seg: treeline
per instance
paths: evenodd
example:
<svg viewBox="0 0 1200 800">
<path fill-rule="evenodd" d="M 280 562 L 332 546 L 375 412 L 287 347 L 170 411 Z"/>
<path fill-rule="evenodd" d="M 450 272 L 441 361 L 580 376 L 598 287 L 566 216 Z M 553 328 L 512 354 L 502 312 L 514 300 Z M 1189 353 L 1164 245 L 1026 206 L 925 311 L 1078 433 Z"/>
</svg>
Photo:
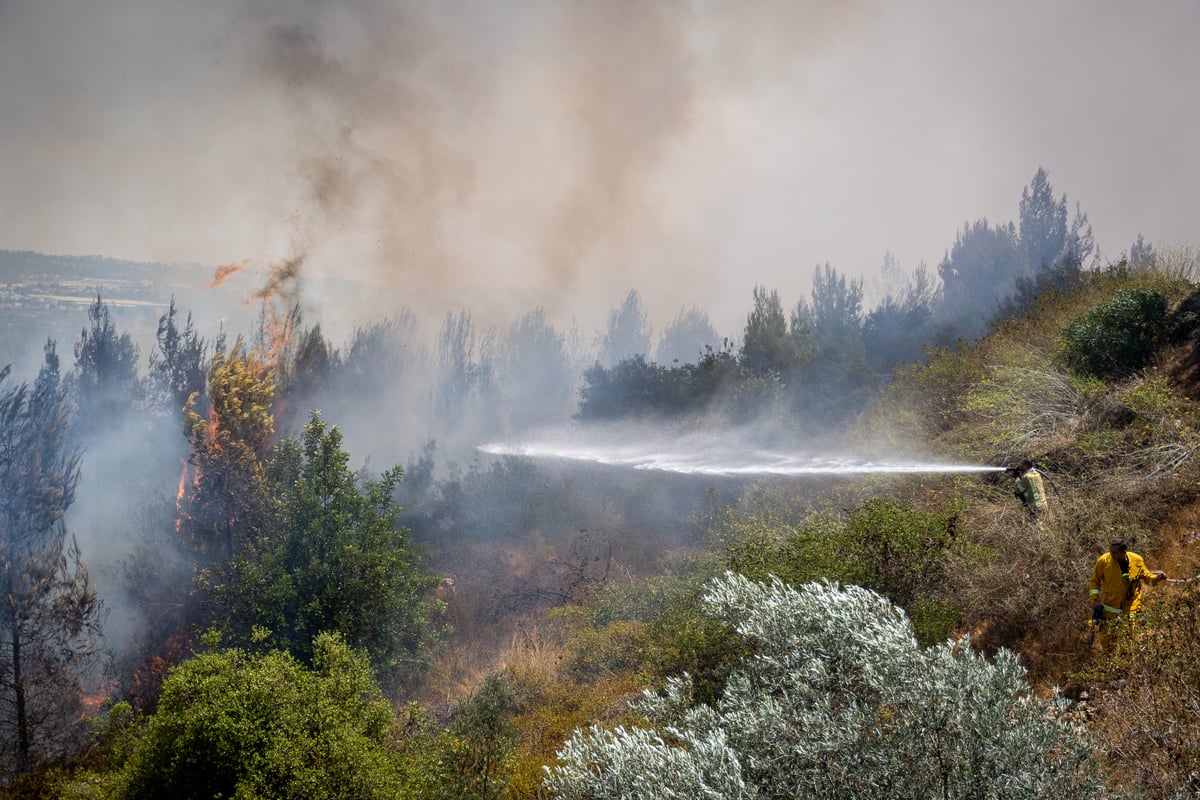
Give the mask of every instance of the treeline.
<svg viewBox="0 0 1200 800">
<path fill-rule="evenodd" d="M 1029 779 L 1014 796 L 1101 797 L 1103 774 L 1058 701 L 1031 702 L 1024 673 L 1007 654 L 988 665 L 966 644 L 923 650 L 967 629 L 991 655 L 1024 648 L 1033 630 L 1057 648 L 1075 631 L 1073 618 L 1056 617 L 1100 537 L 1120 527 L 1147 543 L 1165 503 L 1194 497 L 1192 422 L 1164 376 L 1143 372 L 1166 348 L 1191 346 L 1196 324 L 1190 285 L 1139 240 L 1128 259 L 1094 270 L 1090 228 L 1078 209 L 1072 223 L 1040 170 L 1022 198 L 1020 225 L 968 224 L 932 278 L 922 267 L 906 278 L 893 263 L 884 301 L 863 315 L 864 282 L 818 266 L 811 295 L 787 311 L 778 292 L 757 286 L 740 342 L 720 341 L 702 311 L 682 310 L 649 360 L 651 329 L 634 290 L 587 347 L 577 331 L 559 333 L 538 308 L 503 330 L 476 331 L 469 314 L 448 314 L 431 348 L 406 313 L 359 330 L 339 349 L 296 310 L 266 306 L 252 337 L 205 336 L 170 303 L 142 376 L 138 350 L 98 295 L 65 370 L 52 340 L 33 384 L 0 376 L 0 772 L 13 796 L 107 797 L 210 796 L 625 797 L 638 773 L 661 775 L 682 794 L 720 783 L 735 796 L 784 796 L 803 785 L 816 796 L 857 796 L 867 784 L 818 781 L 831 756 L 846 765 L 867 754 L 885 777 L 896 764 L 926 764 L 894 787 L 898 796 L 920 796 L 931 773 L 946 796 L 975 796 L 1019 773 Z M 729 499 L 637 478 L 605 495 L 592 480 L 549 479 L 515 458 L 460 469 L 447 454 L 488 436 L 571 417 L 586 421 L 648 414 L 742 420 L 782 414 L 815 428 L 889 437 L 989 464 L 1029 452 L 1088 491 L 1059 499 L 1067 512 L 1032 541 L 1010 521 L 1007 493 L 995 485 L 905 484 L 886 502 L 861 487 L 819 487 L 801 499 L 766 484 Z M 509 645 L 504 667 L 454 673 L 440 708 L 409 701 L 459 646 L 505 614 L 531 626 Z M 106 609 L 67 523 L 71 508 L 87 507 L 91 541 L 123 545 L 107 579 L 120 585 L 110 596 L 133 622 L 125 640 L 105 644 Z M 374 440 L 370 452 L 398 453 L 422 443 L 408 467 L 354 468 L 341 420 L 352 420 Z M 1165 480 L 1122 487 L 1102 482 L 1116 453 Z M 793 646 L 808 636 L 830 642 L 832 662 Z M 1012 591 L 1010 552 L 1031 562 L 1020 591 Z M 429 569 L 430 555 L 463 571 L 452 584 Z M 790 773 L 753 766 L 787 761 L 770 746 L 792 742 Z M 641 689 L 666 689 L 630 709 L 623 701 Z M 948 765 L 993 772 L 966 782 Z M 943 725 L 894 712 L 927 708 Z M 975 750 L 928 747 L 965 738 Z M 783 711 L 771 699 L 782 692 L 799 704 Z M 1034 662 L 1038 678 L 1066 667 Z M 815 680 L 837 662 L 843 678 Z M 841 594 L 820 581 L 863 587 Z"/>
<path fill-rule="evenodd" d="M 1019 201 L 1019 222 L 993 226 L 986 218 L 964 226 L 933 276 L 922 263 L 909 275 L 887 255 L 881 274 L 884 296 L 872 310 L 863 309 L 865 278 L 851 279 L 827 263 L 814 269 L 811 294 L 787 309 L 778 291 L 758 285 L 739 340 L 704 341 L 702 350 L 682 363 L 651 360 L 639 350 L 616 364 L 595 363 L 584 373 L 578 415 L 583 420 L 609 420 L 628 416 L 716 414 L 740 422 L 764 414 L 784 414 L 810 432 L 843 429 L 872 403 L 896 366 L 924 362 L 930 349 L 973 340 L 1000 321 L 1023 313 L 1040 293 L 1079 285 L 1095 258 L 1094 236 L 1086 215 L 1077 206 L 1070 220 L 1066 195 L 1056 200 L 1046 172 L 1040 168 Z M 1125 263 L 1154 264 L 1154 250 L 1138 237 Z M 704 330 L 703 320 L 681 316 L 663 336 L 673 339 L 679 329 Z"/>
</svg>

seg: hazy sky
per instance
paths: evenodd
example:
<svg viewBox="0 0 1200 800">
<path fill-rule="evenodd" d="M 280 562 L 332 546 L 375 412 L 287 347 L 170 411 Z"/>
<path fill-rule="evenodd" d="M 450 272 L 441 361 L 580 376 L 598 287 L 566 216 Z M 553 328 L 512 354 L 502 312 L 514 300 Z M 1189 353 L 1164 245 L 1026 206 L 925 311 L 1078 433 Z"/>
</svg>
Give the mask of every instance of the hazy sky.
<svg viewBox="0 0 1200 800">
<path fill-rule="evenodd" d="M 805 2 L 801 0 L 336 0 L 0 0 L 0 248 L 216 265 L 242 261 L 266 265 L 301 256 L 306 298 L 315 303 L 331 275 L 370 282 L 377 307 L 321 308 L 330 329 L 403 304 L 507 318 L 540 302 L 554 319 L 598 324 L 632 287 L 641 293 L 658 329 L 684 305 L 706 309 L 722 333 L 738 334 L 756 283 L 779 289 L 787 306 L 810 291 L 813 267 L 823 261 L 848 274 L 876 273 L 887 250 L 909 271 L 922 261 L 934 268 L 967 220 L 1015 220 L 1020 193 L 1041 165 L 1057 192 L 1089 214 L 1100 250 L 1114 258 L 1141 233 L 1159 246 L 1196 244 L 1200 185 L 1200 3 L 1091 0 L 996 2 Z"/>
</svg>

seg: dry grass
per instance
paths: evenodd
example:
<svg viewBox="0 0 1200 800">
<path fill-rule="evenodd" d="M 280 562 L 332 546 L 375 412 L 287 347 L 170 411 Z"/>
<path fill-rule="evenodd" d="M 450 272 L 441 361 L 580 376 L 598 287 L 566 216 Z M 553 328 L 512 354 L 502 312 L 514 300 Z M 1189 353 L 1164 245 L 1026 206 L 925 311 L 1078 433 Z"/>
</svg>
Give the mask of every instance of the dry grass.
<svg viewBox="0 0 1200 800">
<path fill-rule="evenodd" d="M 1090 700 L 1092 729 L 1107 752 L 1111 771 L 1124 788 L 1134 784 L 1150 798 L 1193 797 L 1200 795 L 1200 583 L 1167 585 L 1148 607 L 1144 619 L 1138 622 L 1134 630 L 1116 634 L 1111 652 L 1101 660 Z"/>
</svg>

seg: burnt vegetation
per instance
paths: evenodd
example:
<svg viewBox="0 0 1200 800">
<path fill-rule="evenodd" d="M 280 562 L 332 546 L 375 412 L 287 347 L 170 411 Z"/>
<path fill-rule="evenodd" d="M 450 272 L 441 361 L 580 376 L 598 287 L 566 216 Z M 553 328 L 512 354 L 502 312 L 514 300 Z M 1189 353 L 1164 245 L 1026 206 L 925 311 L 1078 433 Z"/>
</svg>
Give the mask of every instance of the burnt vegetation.
<svg viewBox="0 0 1200 800">
<path fill-rule="evenodd" d="M 712 589 L 730 572 L 779 591 L 827 584 L 863 587 L 899 609 L 916 642 L 905 658 L 984 669 L 989 660 L 1029 697 L 1066 697 L 1064 724 L 1084 726 L 1071 746 L 1070 796 L 1181 797 L 1200 790 L 1200 716 L 1195 699 L 1197 580 L 1153 587 L 1144 619 L 1101 651 L 1087 641 L 1090 566 L 1114 535 L 1180 582 L 1200 571 L 1200 422 L 1193 401 L 1200 351 L 1200 267 L 1191 251 L 1156 252 L 1140 238 L 1115 261 L 1097 257 L 1086 214 L 1070 215 L 1040 169 L 1021 198 L 1017 223 L 967 223 L 937 268 L 906 271 L 886 257 L 883 295 L 868 309 L 863 281 L 824 263 L 813 270 L 811 295 L 788 302 L 770 287 L 754 287 L 742 330 L 721 338 L 701 309 L 685 309 L 656 337 L 634 290 L 585 348 L 535 308 L 505 329 L 477 330 L 468 311 L 448 314 L 435 336 L 424 336 L 410 311 L 365 326 L 339 346 L 294 307 L 264 306 L 256 331 L 201 331 L 172 297 L 144 358 L 99 291 L 65 369 L 51 340 L 32 384 L 0 372 L 0 786 L 9 797 L 244 796 L 526 798 L 610 795 L 573 779 L 568 744 L 596 725 L 590 742 L 615 744 L 661 714 L 694 721 L 744 695 L 772 642 L 712 613 Z M 800 440 L 879 444 L 968 464 L 1007 465 L 1031 455 L 1048 478 L 1050 509 L 1032 525 L 997 474 L 782 478 L 671 475 L 480 453 L 478 444 L 545 426 L 585 428 L 617 420 L 688 432 L 767 424 Z M 905 730 L 903 711 L 865 693 L 846 703 L 871 717 L 862 730 Z M 783 741 L 811 742 L 812 732 L 779 718 Z M 1032 737 L 1055 736 L 1047 716 L 1024 714 Z M 1003 752 L 1061 752 L 1040 737 Z M 785 796 L 764 772 L 754 796 Z M 996 717 L 967 686 L 961 705 Z M 628 703 L 644 690 L 665 691 L 660 702 Z M 902 753 L 876 736 L 872 753 Z"/>
</svg>

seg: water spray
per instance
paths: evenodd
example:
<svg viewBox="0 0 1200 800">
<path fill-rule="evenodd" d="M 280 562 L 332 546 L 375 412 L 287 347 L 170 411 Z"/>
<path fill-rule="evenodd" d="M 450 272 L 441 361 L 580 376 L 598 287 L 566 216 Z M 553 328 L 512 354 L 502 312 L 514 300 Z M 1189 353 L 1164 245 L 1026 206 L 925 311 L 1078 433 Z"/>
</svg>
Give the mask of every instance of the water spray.
<svg viewBox="0 0 1200 800">
<path fill-rule="evenodd" d="M 943 473 L 990 473 L 1007 471 L 1005 467 L 917 460 L 901 457 L 872 457 L 853 454 L 824 454 L 789 452 L 758 447 L 737 446 L 710 440 L 700 445 L 686 441 L 674 443 L 634 442 L 596 444 L 564 441 L 540 440 L 532 442 L 498 442 L 480 446 L 479 450 L 488 454 L 575 462 L 681 474 L 726 477 L 763 475 L 792 476 Z"/>
</svg>

